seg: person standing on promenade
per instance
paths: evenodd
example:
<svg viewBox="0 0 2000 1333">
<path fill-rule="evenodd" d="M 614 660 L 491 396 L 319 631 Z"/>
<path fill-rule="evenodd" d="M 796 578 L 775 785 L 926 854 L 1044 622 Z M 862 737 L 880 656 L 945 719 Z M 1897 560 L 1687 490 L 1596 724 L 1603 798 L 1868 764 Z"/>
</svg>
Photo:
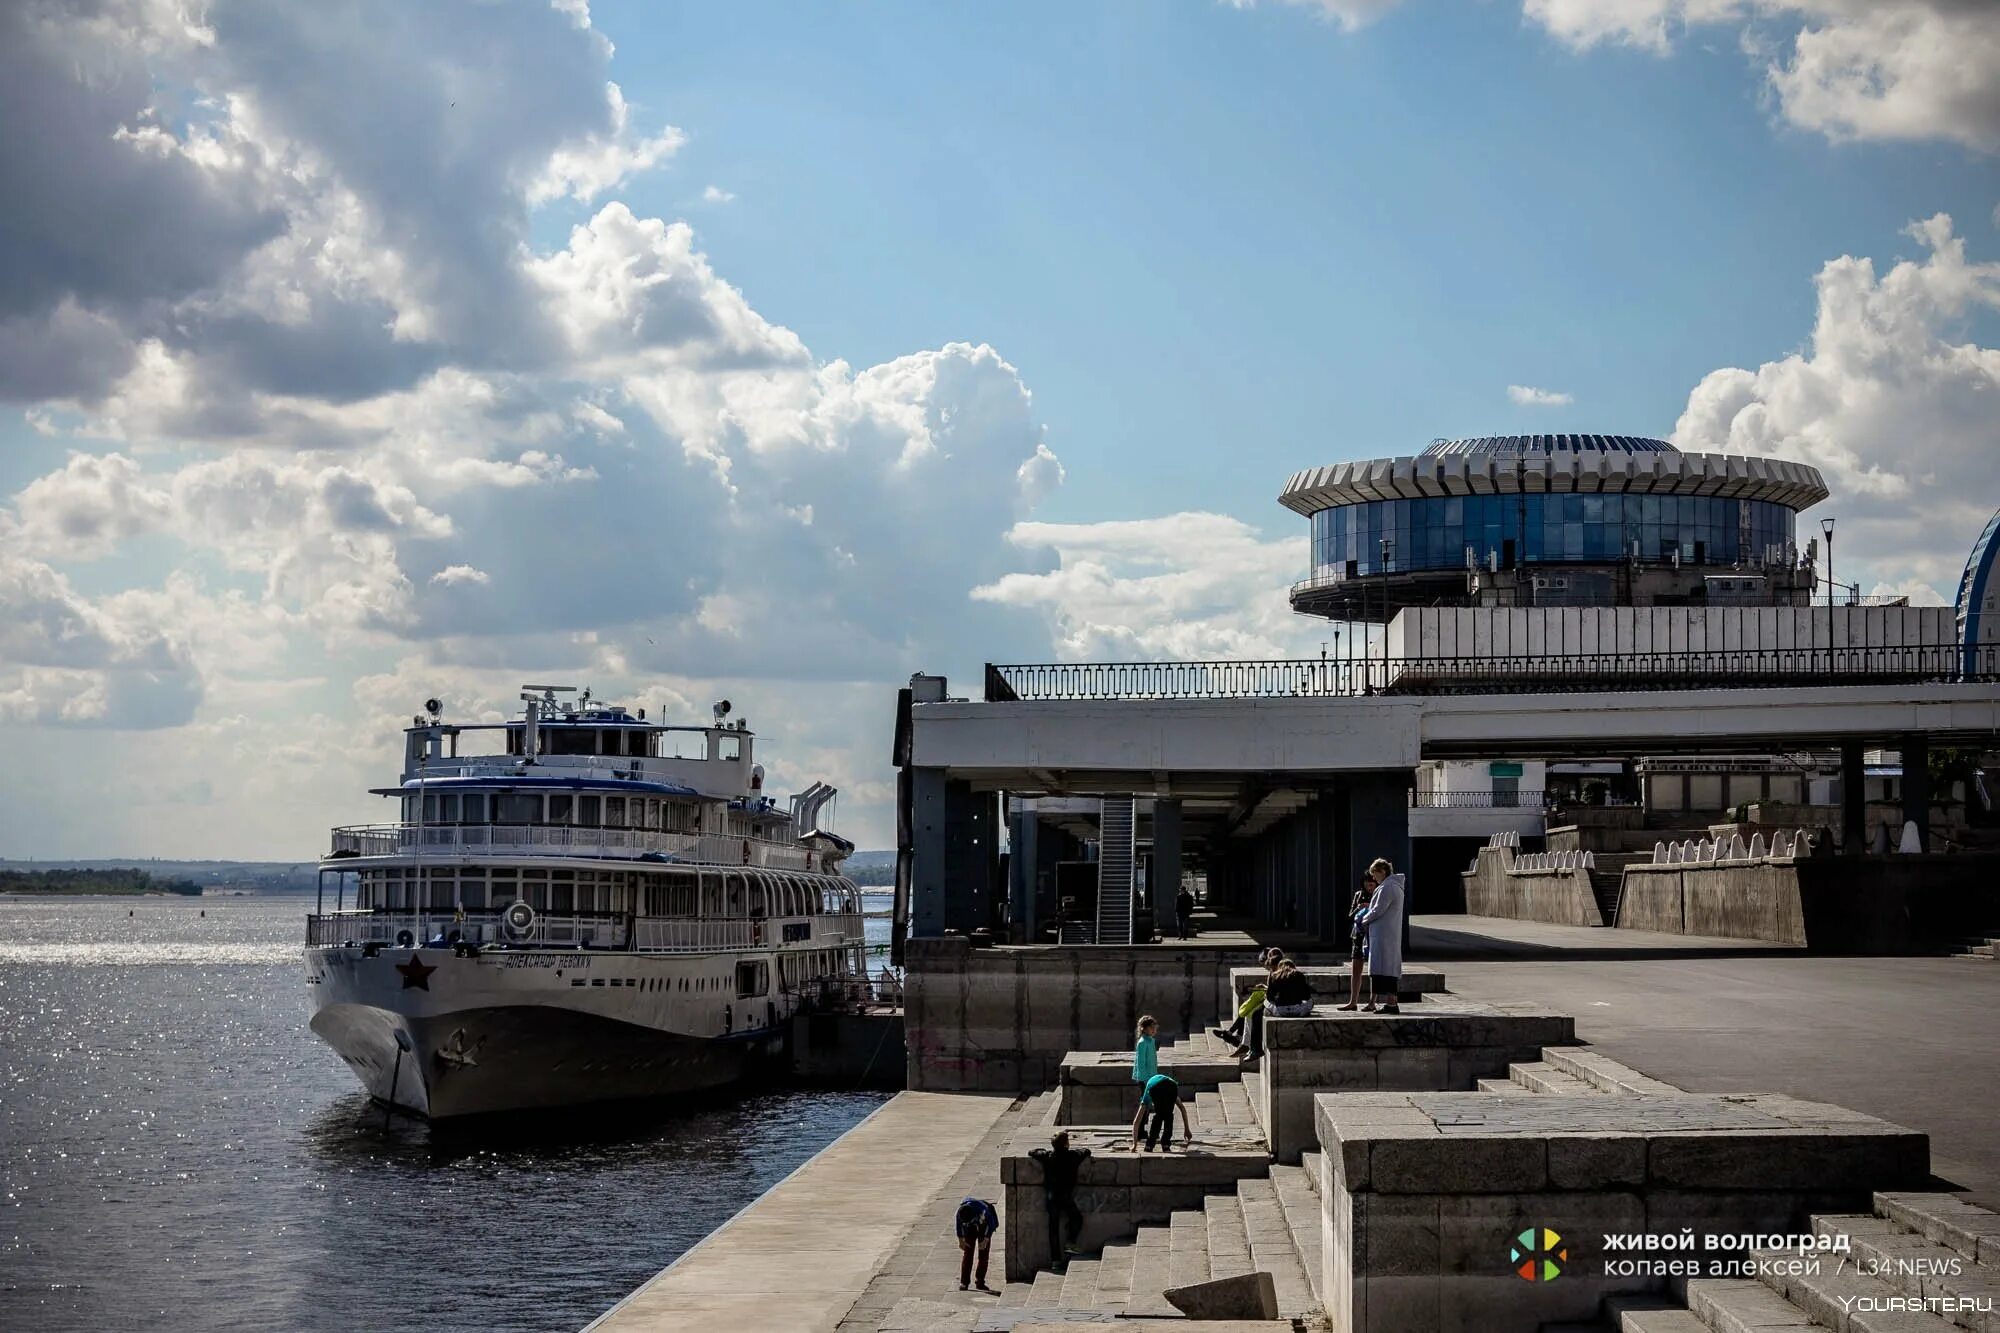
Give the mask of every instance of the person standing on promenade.
<svg viewBox="0 0 2000 1333">
<path fill-rule="evenodd" d="M 990 1259 L 991 1241 L 999 1226 L 997 1211 L 991 1202 L 968 1196 L 960 1202 L 955 1217 L 955 1231 L 961 1247 L 960 1290 L 966 1290 L 973 1279 L 976 1253 L 976 1284 L 979 1291 L 992 1292 L 986 1280 Z"/>
<path fill-rule="evenodd" d="M 1350 907 L 1350 949 L 1351 967 L 1349 1000 L 1336 1008 L 1352 1012 L 1360 1006 L 1364 971 L 1367 960 L 1367 932 L 1362 917 L 1374 890 L 1374 881 L 1371 875 L 1364 875 L 1351 900 Z M 1368 1000 L 1373 1001 L 1372 989 Z"/>
<path fill-rule="evenodd" d="M 1190 889 L 1183 885 L 1176 896 L 1176 907 L 1179 935 L 1182 940 L 1193 938 L 1194 931 L 1191 919 L 1195 904 L 1195 899 Z"/>
<path fill-rule="evenodd" d="M 1401 953 L 1405 896 L 1403 875 L 1394 872 L 1390 861 L 1378 858 L 1369 866 L 1369 875 L 1375 882 L 1375 890 L 1361 918 L 1368 931 L 1368 949 L 1371 995 L 1365 1010 L 1377 1012 L 1377 996 L 1387 995 L 1378 1012 L 1398 1014 L 1398 994 L 1402 963 Z"/>
<path fill-rule="evenodd" d="M 1051 1267 L 1057 1273 L 1065 1272 L 1068 1254 L 1080 1236 L 1083 1219 L 1074 1197 L 1081 1163 L 1092 1155 L 1088 1149 L 1072 1149 L 1067 1131 L 1058 1131 L 1052 1135 L 1050 1147 L 1034 1149 L 1028 1154 L 1042 1165 Z"/>
<path fill-rule="evenodd" d="M 1172 1145 L 1172 1125 L 1174 1109 L 1178 1105 L 1185 1135 L 1184 1147 L 1192 1144 L 1192 1128 L 1186 1104 L 1180 1099 L 1178 1083 L 1168 1075 L 1158 1074 L 1150 1080 L 1141 1095 L 1140 1115 L 1143 1119 L 1150 1113 L 1145 1135 L 1145 1150 L 1151 1152 L 1156 1144 L 1169 1153 Z M 1135 1126 L 1132 1151 L 1139 1151 L 1140 1141 Z"/>
</svg>

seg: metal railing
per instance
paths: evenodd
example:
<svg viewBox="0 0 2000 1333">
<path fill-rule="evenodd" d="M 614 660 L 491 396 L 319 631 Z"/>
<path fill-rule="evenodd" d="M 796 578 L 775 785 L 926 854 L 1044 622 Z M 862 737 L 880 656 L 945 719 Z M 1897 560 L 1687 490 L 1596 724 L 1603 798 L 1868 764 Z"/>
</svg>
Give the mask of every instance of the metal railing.
<svg viewBox="0 0 2000 1333">
<path fill-rule="evenodd" d="M 1465 792 L 1412 790 L 1408 804 L 1415 808 L 1467 809 L 1540 809 L 1544 807 L 1544 792 L 1539 790 L 1510 792 L 1501 791 Z"/>
<path fill-rule="evenodd" d="M 846 949 L 864 942 L 864 919 L 859 913 L 772 920 L 707 918 L 639 917 L 600 912 L 538 913 L 530 932 L 507 932 L 500 911 L 468 911 L 461 916 L 451 909 L 361 909 L 307 915 L 307 947 L 330 947 L 353 944 L 377 944 L 404 947 L 440 947 L 455 940 L 486 946 L 501 944 L 546 948 L 575 947 L 669 953 L 711 953 L 756 950 Z"/>
<path fill-rule="evenodd" d="M 734 866 L 749 865 L 786 870 L 818 870 L 814 854 L 794 844 L 761 836 L 536 825 L 471 824 L 411 824 L 350 825 L 332 830 L 331 854 L 337 856 L 393 856 L 435 852 L 461 857 L 512 856 L 524 853 L 626 859 L 655 855 L 696 863 Z"/>
<path fill-rule="evenodd" d="M 1523 653 L 1482 656 L 1180 662 L 987 664 L 984 695 L 988 701 L 1330 697 L 1394 694 L 1575 692 L 1640 682 L 1650 689 L 1796 684 L 1829 685 L 2000 680 L 2000 671 L 1969 672 L 1962 645 L 1951 642 L 1904 645 L 1561 654 Z"/>
</svg>

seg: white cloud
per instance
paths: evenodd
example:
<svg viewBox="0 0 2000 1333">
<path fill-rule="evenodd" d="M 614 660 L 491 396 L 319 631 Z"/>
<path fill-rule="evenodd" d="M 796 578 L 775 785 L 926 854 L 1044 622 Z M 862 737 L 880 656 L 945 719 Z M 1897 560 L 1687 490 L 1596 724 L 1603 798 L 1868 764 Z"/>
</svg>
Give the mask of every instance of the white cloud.
<svg viewBox="0 0 2000 1333">
<path fill-rule="evenodd" d="M 490 585 L 491 579 L 487 573 L 470 565 L 462 564 L 455 564 L 446 567 L 433 574 L 430 579 L 431 583 L 449 587 L 463 585 Z"/>
<path fill-rule="evenodd" d="M 1994 423 L 2000 399 L 2000 349 L 1953 340 L 1969 313 L 2000 308 L 2000 262 L 1971 260 L 1949 217 L 1940 214 L 1908 228 L 1925 254 L 1896 262 L 1878 276 L 1873 260 L 1848 256 L 1828 261 L 1816 276 L 1817 313 L 1806 349 L 1752 369 L 1714 370 L 1694 388 L 1672 438 L 1682 447 L 1791 458 L 1823 469 L 1835 497 L 1825 512 L 1837 515 L 1836 574 L 1844 581 L 1881 582 L 1905 592 L 1917 583 L 1953 595 L 1968 550 L 1993 508 Z"/>
<path fill-rule="evenodd" d="M 1574 402 L 1572 393 L 1553 391 L 1511 383 L 1507 389 L 1508 398 L 1516 405 L 1527 406 L 1567 406 Z"/>
<path fill-rule="evenodd" d="M 713 184 L 704 187 L 701 197 L 703 201 L 710 204 L 726 204 L 734 201 L 737 197 L 734 193 Z"/>
<path fill-rule="evenodd" d="M 1622 44 L 1665 54 L 1684 31 L 1706 25 L 1734 25 L 1745 50 L 1766 61 L 1764 75 L 1785 120 L 1836 139 L 1948 139 L 1989 152 L 2000 148 L 2000 7 L 1985 0 L 1524 0 L 1524 13 L 1561 41 L 1580 50 L 1603 44 Z"/>
<path fill-rule="evenodd" d="M 630 176 L 656 166 L 678 152 L 687 139 L 683 131 L 669 124 L 651 138 L 634 139 L 629 136 L 629 108 L 617 83 L 606 83 L 609 126 L 604 133 L 591 133 L 558 149 L 550 157 L 543 173 L 528 190 L 529 203 L 540 203 L 566 196 L 587 204 L 603 192 L 621 186 Z"/>
<path fill-rule="evenodd" d="M 1046 573 L 1010 573 L 973 591 L 975 598 L 1037 611 L 1046 619 L 1060 656 L 1076 660 L 1262 658 L 1299 656 L 1329 630 L 1290 611 L 1287 589 L 1307 566 L 1307 543 L 1303 534 L 1268 541 L 1249 525 L 1224 514 L 1189 512 L 1152 519 L 1078 524 L 1024 522 L 1008 535 L 1017 547 L 1055 551 L 1058 567 Z"/>
<path fill-rule="evenodd" d="M 1399 5 L 1402 0 L 1275 0 L 1279 4 L 1314 11 L 1318 17 L 1337 24 L 1345 30 L 1352 31 L 1372 23 Z M 1240 9 L 1253 8 L 1257 0 L 1223 0 L 1232 7 Z"/>
</svg>

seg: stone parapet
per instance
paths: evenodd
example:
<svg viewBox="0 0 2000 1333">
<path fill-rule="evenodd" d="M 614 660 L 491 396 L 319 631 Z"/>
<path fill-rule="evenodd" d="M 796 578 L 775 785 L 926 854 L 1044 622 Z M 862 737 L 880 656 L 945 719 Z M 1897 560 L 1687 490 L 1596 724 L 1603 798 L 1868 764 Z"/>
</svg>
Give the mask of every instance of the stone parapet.
<svg viewBox="0 0 2000 1333">
<path fill-rule="evenodd" d="M 1352 977 L 1351 966 L 1308 966 L 1299 968 L 1308 978 L 1316 1000 L 1343 1001 L 1347 998 Z M 1436 969 L 1406 963 L 1406 970 L 1398 980 L 1399 999 L 1413 1001 L 1445 991 L 1445 973 Z M 1239 1003 L 1248 995 L 1252 987 L 1268 979 L 1269 973 L 1261 967 L 1247 966 L 1229 969 L 1230 986 Z"/>
<path fill-rule="evenodd" d="M 1097 1125 L 1128 1123 L 1136 1116 L 1141 1087 L 1132 1077 L 1132 1055 L 1129 1051 L 1072 1051 L 1064 1056 L 1058 1072 L 1058 1124 Z M 1159 1071 L 1173 1077 L 1187 1097 L 1239 1079 L 1239 1063 L 1231 1058 L 1204 1058 L 1167 1049 L 1159 1054 Z"/>
<path fill-rule="evenodd" d="M 1811 1212 L 1865 1205 L 1873 1189 L 1915 1185 L 1929 1176 L 1926 1136 L 1843 1108 L 1772 1095 L 1632 1094 L 1606 1097 L 1523 1094 L 1375 1092 L 1319 1096 L 1314 1104 L 1319 1138 L 1325 1144 L 1323 1278 L 1329 1320 L 1336 1333 L 1410 1333 L 1475 1327 L 1495 1333 L 1531 1333 L 1549 1323 L 1591 1320 L 1607 1296 L 1665 1291 L 1670 1280 L 1648 1272 L 1621 1274 L 1606 1265 L 1624 1257 L 1605 1242 L 1613 1237 L 1808 1233 Z M 1515 1271 L 1517 1237 L 1544 1229 L 1557 1233 L 1559 1278 L 1525 1282 Z"/>
</svg>

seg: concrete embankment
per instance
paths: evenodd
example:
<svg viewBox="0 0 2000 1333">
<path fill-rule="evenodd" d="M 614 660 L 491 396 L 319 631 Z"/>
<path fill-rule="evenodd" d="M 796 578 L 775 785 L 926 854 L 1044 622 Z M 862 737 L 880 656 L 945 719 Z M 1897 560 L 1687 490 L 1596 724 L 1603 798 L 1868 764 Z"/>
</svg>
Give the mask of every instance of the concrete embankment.
<svg viewBox="0 0 2000 1333">
<path fill-rule="evenodd" d="M 911 1229 L 927 1203 L 1010 1105 L 1011 1097 L 904 1092 L 893 1098 L 588 1327 L 594 1333 L 655 1333 L 704 1328 L 830 1330 L 840 1321 Z"/>
</svg>

